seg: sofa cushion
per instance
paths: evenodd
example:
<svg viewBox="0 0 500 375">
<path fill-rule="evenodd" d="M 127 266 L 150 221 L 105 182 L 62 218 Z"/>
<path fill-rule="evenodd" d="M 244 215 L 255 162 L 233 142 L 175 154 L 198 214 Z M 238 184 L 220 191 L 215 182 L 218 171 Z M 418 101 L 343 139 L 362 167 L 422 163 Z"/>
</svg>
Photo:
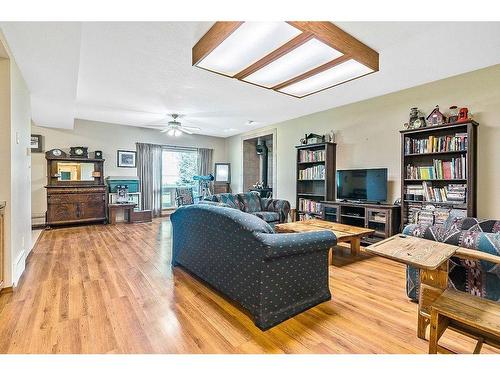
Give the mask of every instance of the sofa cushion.
<svg viewBox="0 0 500 375">
<path fill-rule="evenodd" d="M 215 196 L 218 202 L 219 202 L 223 203 L 232 208 L 239 209 L 241 209 L 240 203 L 236 195 L 229 193 L 222 193 L 215 195 Z"/>
<path fill-rule="evenodd" d="M 260 211 L 258 212 L 252 212 L 252 214 L 256 216 L 269 223 L 270 222 L 276 222 L 280 220 L 280 217 L 278 212 L 266 211 Z"/>
<path fill-rule="evenodd" d="M 262 211 L 261 200 L 259 194 L 255 192 L 248 192 L 244 193 L 241 193 L 237 195 L 240 202 L 241 208 L 244 212 L 251 213 L 258 212 Z"/>
</svg>

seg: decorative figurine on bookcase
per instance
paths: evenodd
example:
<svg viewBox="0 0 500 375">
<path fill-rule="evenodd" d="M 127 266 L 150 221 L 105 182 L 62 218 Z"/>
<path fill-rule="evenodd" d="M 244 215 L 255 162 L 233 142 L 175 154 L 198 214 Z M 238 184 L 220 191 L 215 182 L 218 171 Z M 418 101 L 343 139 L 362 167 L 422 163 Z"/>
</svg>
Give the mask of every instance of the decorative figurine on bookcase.
<svg viewBox="0 0 500 375">
<path fill-rule="evenodd" d="M 446 118 L 439 108 L 439 105 L 436 105 L 436 106 L 432 112 L 427 116 L 427 120 L 431 126 L 440 125 L 442 125 L 446 123 Z"/>
<path fill-rule="evenodd" d="M 426 126 L 426 122 L 420 111 L 417 107 L 414 107 L 410 109 L 409 122 L 405 124 L 405 129 L 414 129 L 421 128 Z"/>
<path fill-rule="evenodd" d="M 324 142 L 324 137 L 320 135 L 312 133 L 309 134 L 305 136 L 307 137 L 305 138 L 306 142 L 307 145 L 311 145 L 320 143 Z"/>
<path fill-rule="evenodd" d="M 469 120 L 469 113 L 468 108 L 464 107 L 459 109 L 458 118 L 457 122 L 465 122 Z"/>
<path fill-rule="evenodd" d="M 334 130 L 332 130 L 328 133 L 327 133 L 323 136 L 324 142 L 331 143 L 335 143 L 335 134 Z"/>
<path fill-rule="evenodd" d="M 449 110 L 448 123 L 454 123 L 458 121 L 459 114 L 458 107 L 455 105 L 451 106 L 450 105 Z"/>
</svg>

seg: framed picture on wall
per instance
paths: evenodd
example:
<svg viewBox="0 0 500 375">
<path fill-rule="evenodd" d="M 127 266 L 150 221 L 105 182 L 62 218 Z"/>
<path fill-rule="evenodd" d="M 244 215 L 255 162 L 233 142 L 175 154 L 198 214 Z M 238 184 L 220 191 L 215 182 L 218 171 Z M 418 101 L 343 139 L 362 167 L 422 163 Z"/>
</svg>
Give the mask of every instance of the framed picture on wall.
<svg viewBox="0 0 500 375">
<path fill-rule="evenodd" d="M 32 134 L 30 140 L 30 148 L 32 153 L 39 153 L 43 152 L 42 145 L 42 135 L 38 135 Z"/>
<path fill-rule="evenodd" d="M 230 163 L 215 163 L 215 182 L 224 183 L 229 183 L 231 182 Z"/>
<path fill-rule="evenodd" d="M 117 151 L 117 166 L 119 167 L 132 168 L 136 168 L 136 151 L 118 150 Z"/>
</svg>

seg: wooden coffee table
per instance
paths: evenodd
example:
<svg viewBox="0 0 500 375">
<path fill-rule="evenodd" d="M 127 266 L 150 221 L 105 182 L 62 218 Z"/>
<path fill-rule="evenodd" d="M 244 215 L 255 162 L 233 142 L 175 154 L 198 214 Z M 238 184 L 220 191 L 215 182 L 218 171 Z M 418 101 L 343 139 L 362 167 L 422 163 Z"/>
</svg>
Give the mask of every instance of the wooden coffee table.
<svg viewBox="0 0 500 375">
<path fill-rule="evenodd" d="M 317 219 L 310 219 L 307 220 L 281 224 L 275 225 L 275 231 L 278 233 L 296 233 L 318 231 L 328 230 L 333 232 L 336 236 L 338 242 L 350 242 L 351 254 L 356 255 L 359 253 L 360 247 L 360 239 L 375 232 L 375 230 L 367 228 L 359 227 Z"/>
<path fill-rule="evenodd" d="M 461 247 L 430 240 L 399 234 L 364 248 L 367 252 L 397 261 L 420 269 L 420 287 L 418 313 L 418 321 L 417 336 L 425 340 L 425 334 L 426 328 L 430 321 L 430 305 L 446 290 L 448 283 L 448 259 L 454 255 Z"/>
</svg>

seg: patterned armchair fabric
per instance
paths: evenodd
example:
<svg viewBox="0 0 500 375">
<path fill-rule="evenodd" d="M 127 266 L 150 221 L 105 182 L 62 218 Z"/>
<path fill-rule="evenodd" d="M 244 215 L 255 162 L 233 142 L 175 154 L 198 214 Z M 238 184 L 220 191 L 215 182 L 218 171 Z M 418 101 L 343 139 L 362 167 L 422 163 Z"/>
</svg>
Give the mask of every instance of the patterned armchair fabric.
<svg viewBox="0 0 500 375">
<path fill-rule="evenodd" d="M 469 217 L 465 218 L 452 218 L 443 225 L 409 225 L 404 228 L 403 233 L 409 235 L 446 243 L 489 253 L 495 255 L 500 255 L 500 221 L 490 220 L 483 220 Z M 452 257 L 449 262 L 449 287 L 495 301 L 500 301 L 500 266 L 489 262 L 464 259 Z M 418 300 L 418 291 L 420 282 L 418 268 L 407 266 L 406 287 L 408 297 L 414 300 Z"/>
<path fill-rule="evenodd" d="M 173 266 L 180 265 L 211 285 L 230 299 L 236 301 L 251 314 L 257 327 L 266 330 L 320 303 L 331 299 L 328 283 L 328 249 L 336 244 L 335 235 L 329 231 L 305 233 L 283 234 L 275 234 L 270 225 L 253 215 L 225 207 L 204 204 L 180 207 L 171 216 L 173 228 Z"/>
<path fill-rule="evenodd" d="M 282 223 L 287 221 L 290 208 L 290 204 L 288 201 L 284 200 L 268 198 L 261 198 L 257 192 L 248 192 L 247 193 L 233 194 L 229 193 L 217 194 L 207 198 L 204 202 L 209 201 L 223 203 L 230 207 L 238 209 L 244 212 L 250 213 L 271 224 Z"/>
<path fill-rule="evenodd" d="M 262 211 L 261 200 L 260 195 L 256 192 L 248 192 L 244 193 L 241 193 L 236 195 L 241 203 L 241 207 L 242 211 L 249 213 L 260 212 Z"/>
<path fill-rule="evenodd" d="M 217 202 L 220 202 L 225 204 L 232 208 L 239 209 L 241 209 L 241 205 L 239 200 L 237 196 L 230 193 L 222 193 L 215 196 Z"/>
<path fill-rule="evenodd" d="M 178 206 L 189 205 L 194 204 L 194 200 L 193 189 L 190 187 L 186 188 L 177 188 L 175 189 L 176 193 L 176 199 L 175 197 Z"/>
</svg>

